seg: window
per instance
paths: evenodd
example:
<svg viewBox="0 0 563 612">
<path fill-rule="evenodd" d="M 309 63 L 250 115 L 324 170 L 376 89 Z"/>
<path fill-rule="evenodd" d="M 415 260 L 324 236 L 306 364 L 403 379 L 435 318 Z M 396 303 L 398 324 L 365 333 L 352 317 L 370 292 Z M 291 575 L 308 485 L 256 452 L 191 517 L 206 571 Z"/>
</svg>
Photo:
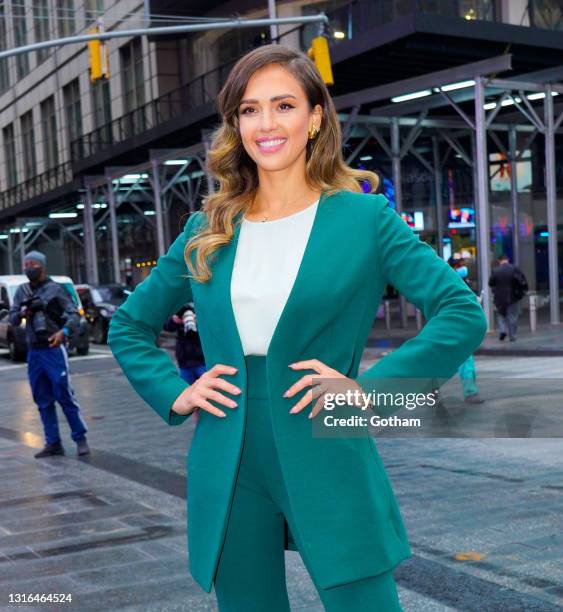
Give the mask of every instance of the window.
<svg viewBox="0 0 563 612">
<path fill-rule="evenodd" d="M 82 145 L 78 142 L 74 142 L 82 136 L 82 119 L 79 84 L 78 77 L 63 88 L 63 93 L 65 109 L 65 117 L 67 125 L 67 132 L 69 143 L 69 147 L 72 158 L 81 158 L 81 148 L 76 149 Z"/>
<path fill-rule="evenodd" d="M 104 4 L 103 0 L 85 0 L 85 19 L 88 24 L 95 23 L 98 17 L 102 16 L 104 8 Z"/>
<path fill-rule="evenodd" d="M 25 11 L 25 6 L 21 0 L 12 0 L 12 10 L 15 46 L 18 47 L 27 45 L 27 31 Z M 26 53 L 16 55 L 17 78 L 21 79 L 27 75 L 30 71 L 29 60 L 29 55 Z"/>
<path fill-rule="evenodd" d="M 94 119 L 95 125 L 98 135 L 97 141 L 104 145 L 111 144 L 111 102 L 109 81 L 105 79 L 100 79 L 92 84 L 92 94 L 94 113 Z"/>
<path fill-rule="evenodd" d="M 58 165 L 58 149 L 57 128 L 54 96 L 51 96 L 41 103 L 41 121 L 42 127 L 43 149 L 46 169 L 52 168 Z"/>
<path fill-rule="evenodd" d="M 22 139 L 24 170 L 24 176 L 26 181 L 36 175 L 37 171 L 35 145 L 35 138 L 33 122 L 33 116 L 32 111 L 29 111 L 20 118 Z"/>
<path fill-rule="evenodd" d="M 10 124 L 2 130 L 3 138 L 3 145 L 6 164 L 5 162 L 7 185 L 7 189 L 14 186 L 18 183 L 17 171 L 16 150 L 15 143 L 14 128 L 13 124 Z"/>
<path fill-rule="evenodd" d="M 0 51 L 7 49 L 7 30 L 5 6 L 5 1 L 0 0 Z M 2 58 L 0 61 L 0 95 L 9 88 L 10 84 L 7 58 Z"/>
<path fill-rule="evenodd" d="M 142 46 L 140 39 L 136 39 L 128 44 L 123 46 L 120 51 L 121 55 L 122 78 L 125 113 L 127 113 L 125 124 L 126 128 L 129 132 L 127 137 L 140 133 L 145 129 L 145 118 L 143 106 L 145 102 Z"/>
<path fill-rule="evenodd" d="M 33 13 L 33 17 L 35 37 L 35 41 L 38 42 L 49 40 L 49 23 L 48 0 L 36 0 L 32 3 Z M 49 54 L 49 49 L 40 49 L 36 51 L 38 64 L 42 62 Z"/>
<path fill-rule="evenodd" d="M 75 9 L 73 0 L 56 0 L 58 29 L 59 29 L 59 36 L 62 37 L 73 35 L 75 31 Z"/>
</svg>

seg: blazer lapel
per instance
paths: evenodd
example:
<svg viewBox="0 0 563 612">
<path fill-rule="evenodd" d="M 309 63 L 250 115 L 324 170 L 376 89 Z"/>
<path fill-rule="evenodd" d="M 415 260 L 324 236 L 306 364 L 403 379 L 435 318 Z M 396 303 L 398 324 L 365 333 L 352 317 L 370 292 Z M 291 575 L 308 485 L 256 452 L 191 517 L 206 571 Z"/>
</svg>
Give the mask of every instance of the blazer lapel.
<svg viewBox="0 0 563 612">
<path fill-rule="evenodd" d="M 328 199 L 323 192 L 320 196 L 313 223 L 297 275 L 272 336 L 267 353 L 267 357 L 275 350 L 279 341 L 283 338 L 285 329 L 298 301 L 306 298 L 307 294 L 314 291 L 312 280 L 322 260 L 328 255 L 328 245 L 323 240 L 323 236 L 327 236 L 326 231 L 330 216 L 327 211 L 328 205 Z M 212 283 L 215 287 L 215 303 L 220 304 L 226 317 L 225 331 L 228 340 L 233 342 L 239 354 L 243 356 L 243 347 L 237 327 L 231 297 L 231 284 L 234 264 L 240 229 L 241 212 L 234 217 L 235 227 L 233 237 L 230 242 L 221 249 L 221 254 L 212 267 Z"/>
</svg>

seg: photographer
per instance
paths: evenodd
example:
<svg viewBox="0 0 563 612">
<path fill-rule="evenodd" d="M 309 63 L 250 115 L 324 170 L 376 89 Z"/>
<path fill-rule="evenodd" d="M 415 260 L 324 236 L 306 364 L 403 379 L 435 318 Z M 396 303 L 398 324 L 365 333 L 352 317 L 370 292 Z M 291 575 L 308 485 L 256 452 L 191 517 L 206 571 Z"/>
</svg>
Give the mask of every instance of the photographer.
<svg viewBox="0 0 563 612">
<path fill-rule="evenodd" d="M 28 347 L 28 375 L 34 400 L 39 409 L 44 429 L 46 442 L 44 449 L 35 454 L 36 458 L 65 454 L 60 438 L 55 400 L 61 405 L 72 432 L 72 438 L 77 444 L 77 455 L 87 454 L 89 450 L 85 434 L 88 429 L 80 414 L 80 407 L 75 398 L 71 384 L 65 338 L 77 328 L 79 321 L 79 313 L 65 289 L 45 274 L 46 256 L 38 251 L 31 251 L 24 257 L 24 272 L 30 281 L 18 287 L 10 313 L 10 321 L 14 328 L 25 322 L 26 335 Z"/>
</svg>

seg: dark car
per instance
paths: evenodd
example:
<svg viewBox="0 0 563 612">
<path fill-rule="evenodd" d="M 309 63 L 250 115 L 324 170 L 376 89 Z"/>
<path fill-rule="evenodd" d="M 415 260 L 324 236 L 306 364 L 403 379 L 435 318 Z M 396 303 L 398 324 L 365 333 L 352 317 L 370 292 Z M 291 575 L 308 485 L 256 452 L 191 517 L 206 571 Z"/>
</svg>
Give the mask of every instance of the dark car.
<svg viewBox="0 0 563 612">
<path fill-rule="evenodd" d="M 14 328 L 10 323 L 8 314 L 18 287 L 29 279 L 24 275 L 1 275 L 0 280 L 0 345 L 8 348 L 12 361 L 22 361 L 26 359 L 27 353 L 27 342 L 24 325 Z M 78 294 L 71 278 L 66 276 L 50 275 L 53 280 L 63 286 L 69 294 L 81 315 L 78 329 L 67 339 L 68 354 L 86 355 L 89 351 L 89 342 L 88 325 L 84 315 L 84 311 Z"/>
<path fill-rule="evenodd" d="M 85 284 L 81 284 L 76 286 L 77 291 L 81 299 L 85 312 L 85 317 L 88 322 L 94 342 L 104 345 L 107 341 L 107 335 L 110 321 L 115 311 L 126 299 L 131 292 L 127 286 L 118 284 L 111 284 L 94 286 Z"/>
</svg>

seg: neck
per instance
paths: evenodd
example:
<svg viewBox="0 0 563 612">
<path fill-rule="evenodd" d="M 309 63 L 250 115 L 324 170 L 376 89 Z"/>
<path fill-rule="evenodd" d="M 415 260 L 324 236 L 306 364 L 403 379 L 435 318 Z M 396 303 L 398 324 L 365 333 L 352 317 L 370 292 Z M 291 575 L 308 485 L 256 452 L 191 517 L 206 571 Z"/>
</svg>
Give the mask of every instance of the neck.
<svg viewBox="0 0 563 612">
<path fill-rule="evenodd" d="M 247 211 L 247 216 L 260 216 L 268 218 L 272 217 L 285 216 L 301 210 L 306 206 L 311 205 L 315 200 L 319 198 L 319 192 L 307 186 L 302 186 L 289 193 L 283 193 L 281 197 L 278 193 L 277 196 L 270 199 L 264 195 L 264 191 L 257 191 L 252 203 Z"/>
</svg>

